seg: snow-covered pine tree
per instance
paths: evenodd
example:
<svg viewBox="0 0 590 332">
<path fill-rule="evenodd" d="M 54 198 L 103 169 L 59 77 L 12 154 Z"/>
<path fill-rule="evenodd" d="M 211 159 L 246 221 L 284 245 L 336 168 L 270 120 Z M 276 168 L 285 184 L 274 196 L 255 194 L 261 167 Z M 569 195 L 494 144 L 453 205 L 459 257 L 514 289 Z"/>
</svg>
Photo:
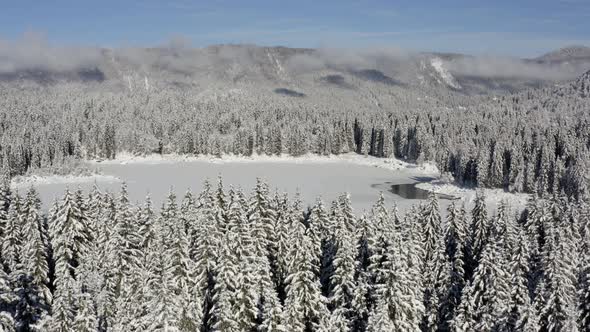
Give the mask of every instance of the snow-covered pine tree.
<svg viewBox="0 0 590 332">
<path fill-rule="evenodd" d="M 393 234 L 392 245 L 387 248 L 385 267 L 386 266 L 384 283 L 376 285 L 377 305 L 369 318 L 369 322 L 367 330 L 374 330 L 373 325 L 380 321 L 386 326 L 391 326 L 391 331 L 420 331 L 420 326 L 424 313 L 424 309 L 418 284 L 414 282 L 402 250 L 403 246 L 400 234 Z M 388 319 L 381 317 L 384 313 L 379 312 L 384 311 L 387 313 Z M 386 309 L 379 307 L 385 305 Z M 375 315 L 377 319 L 375 323 Z"/>
<path fill-rule="evenodd" d="M 50 226 L 51 234 L 51 241 L 54 252 L 55 262 L 54 298 L 53 305 L 51 327 L 51 331 L 68 331 L 72 329 L 75 312 L 76 286 L 76 268 L 80 265 L 80 260 L 84 255 L 87 250 L 89 239 L 86 216 L 82 213 L 74 196 L 68 189 L 65 194 L 58 208 Z"/>
<path fill-rule="evenodd" d="M 35 190 L 31 189 L 23 201 L 21 211 L 21 220 L 23 221 L 22 234 L 24 241 L 23 245 L 22 262 L 23 266 L 13 271 L 15 290 L 18 300 L 16 307 L 17 330 L 22 331 L 34 331 L 39 329 L 38 324 L 45 320 L 48 315 L 52 299 L 52 295 L 48 286 L 49 280 L 48 276 L 49 272 L 49 268 L 47 256 L 48 249 L 43 240 L 44 236 L 41 232 L 45 232 L 38 209 L 38 197 Z"/>
<path fill-rule="evenodd" d="M 458 208 L 456 202 L 452 202 L 447 209 L 447 221 L 445 226 L 444 235 L 445 251 L 446 257 L 450 264 L 450 274 L 449 287 L 447 297 L 441 302 L 443 316 L 447 318 L 443 321 L 449 322 L 452 321 L 456 309 L 460 302 L 462 292 L 467 282 L 465 279 L 465 261 L 467 237 L 466 213 L 464 207 Z"/>
<path fill-rule="evenodd" d="M 481 255 L 481 258 L 470 283 L 464 290 L 460 305 L 456 316 L 451 324 L 453 331 L 495 331 L 500 320 L 506 309 L 505 307 L 510 295 L 507 288 L 508 282 L 507 278 L 506 263 L 503 258 L 504 254 L 497 240 L 498 234 L 491 234 L 490 238 L 487 242 Z"/>
<path fill-rule="evenodd" d="M 436 248 L 442 245 L 442 232 L 441 219 L 438 201 L 435 193 L 431 192 L 428 199 L 428 203 L 422 207 L 420 218 L 420 223 L 422 231 L 422 236 L 424 252 L 424 262 L 427 264 L 434 259 Z"/>
<path fill-rule="evenodd" d="M 24 218 L 24 227 L 23 231 L 26 241 L 24 245 L 24 258 L 25 268 L 27 275 L 31 276 L 33 283 L 38 287 L 40 292 L 39 296 L 41 301 L 47 305 L 51 303 L 51 294 L 48 285 L 49 281 L 48 276 L 49 272 L 48 259 L 47 255 L 48 249 L 44 240 L 48 235 L 44 234 L 46 230 L 43 224 L 42 217 L 39 212 L 37 201 L 39 200 L 37 192 L 32 188 L 26 196 L 22 210 Z"/>
<path fill-rule="evenodd" d="M 95 304 L 91 297 L 91 294 L 84 292 L 80 292 L 76 301 L 76 305 L 77 309 L 76 314 L 73 321 L 73 326 L 72 330 L 79 332 L 94 332 L 98 331 L 98 321 L 95 309 Z"/>
<path fill-rule="evenodd" d="M 448 294 L 450 286 L 450 263 L 445 255 L 446 250 L 441 223 L 441 219 L 438 202 L 437 195 L 431 192 L 428 202 L 422 207 L 419 219 L 424 251 L 422 271 L 424 283 L 424 301 L 425 315 L 421 323 L 422 331 L 430 331 L 445 330 L 448 319 L 451 314 L 445 311 L 444 301 L 448 298 Z"/>
<path fill-rule="evenodd" d="M 590 255 L 587 254 L 590 250 L 590 206 L 586 200 L 583 200 L 579 207 L 580 213 L 580 226 L 581 244 L 579 248 L 580 258 L 579 278 L 577 291 L 579 308 L 578 327 L 579 331 L 586 331 L 590 330 Z"/>
<path fill-rule="evenodd" d="M 274 225 L 273 238 L 270 244 L 270 263 L 272 267 L 274 283 L 277 294 L 283 304 L 286 296 L 286 286 L 285 281 L 287 277 L 290 265 L 290 258 L 288 255 L 291 243 L 291 233 L 293 229 L 292 225 L 300 222 L 296 219 L 289 205 L 288 196 L 285 194 L 281 196 L 276 195 L 274 204 L 277 213 Z"/>
<path fill-rule="evenodd" d="M 556 202 L 552 202 L 553 218 L 546 226 L 546 235 L 543 250 L 544 286 L 542 297 L 544 301 L 540 309 L 539 320 L 540 328 L 545 331 L 553 332 L 560 331 L 577 331 L 577 321 L 575 288 L 576 276 L 575 265 L 568 257 L 575 251 L 571 236 L 568 236 L 569 225 L 567 223 L 565 214 L 558 206 Z"/>
<path fill-rule="evenodd" d="M 390 312 L 389 305 L 386 299 L 381 297 L 377 303 L 374 310 L 371 313 L 368 319 L 368 323 L 366 329 L 367 332 L 373 332 L 396 331 L 395 327 L 390 317 Z"/>
<path fill-rule="evenodd" d="M 485 196 L 483 191 L 478 191 L 476 195 L 475 203 L 471 213 L 472 218 L 469 230 L 470 241 L 469 244 L 469 254 L 466 261 L 466 279 L 471 281 L 473 274 L 479 263 L 479 261 L 485 247 L 489 240 L 490 224 L 487 212 L 487 208 L 485 202 Z"/>
<path fill-rule="evenodd" d="M 517 239 L 511 255 L 510 266 L 510 277 L 509 286 L 510 294 L 509 301 L 506 306 L 507 311 L 501 316 L 501 331 L 524 331 L 527 326 L 529 326 L 536 317 L 530 317 L 530 314 L 533 309 L 528 284 L 530 252 L 529 245 L 524 229 L 520 228 L 517 231 Z"/>
<path fill-rule="evenodd" d="M 10 284 L 9 275 L 3 270 L 5 269 L 0 268 L 0 331 L 11 332 L 15 331 L 15 323 L 13 313 L 13 308 L 14 304 L 17 299 Z"/>
<path fill-rule="evenodd" d="M 112 194 L 108 193 L 103 195 L 102 202 L 102 209 L 97 229 L 98 237 L 96 243 L 98 248 L 97 257 L 98 255 L 99 286 L 99 290 L 96 298 L 98 321 L 100 330 L 104 331 L 110 328 L 115 324 L 116 304 L 118 295 L 117 291 L 119 270 L 118 272 L 118 250 L 112 247 L 117 244 L 117 238 L 115 222 L 115 217 L 117 213 L 117 204 L 115 199 Z"/>
<path fill-rule="evenodd" d="M 22 231 L 23 224 L 21 212 L 22 198 L 16 193 L 11 196 L 11 203 L 8 209 L 6 220 L 3 226 L 1 243 L 2 251 L 2 257 L 3 263 L 9 272 L 14 271 L 23 266 L 21 264 L 23 248 L 23 240 Z"/>
<path fill-rule="evenodd" d="M 385 202 L 383 194 L 381 193 L 377 202 L 372 210 L 371 219 L 373 232 L 368 240 L 368 246 L 371 253 L 369 268 L 369 272 L 371 275 L 371 282 L 375 285 L 382 283 L 385 279 L 386 267 L 382 266 L 386 259 L 386 254 L 388 249 L 391 244 L 390 239 L 393 233 L 393 229 L 389 213 L 385 207 Z"/>
<path fill-rule="evenodd" d="M 199 207 L 196 212 L 196 221 L 192 223 L 190 238 L 190 255 L 194 263 L 194 286 L 191 295 L 194 301 L 200 302 L 202 306 L 202 312 L 201 319 L 197 319 L 196 325 L 200 328 L 204 329 L 212 323 L 211 312 L 213 304 L 212 302 L 214 286 L 215 286 L 214 275 L 218 265 L 223 236 L 218 230 L 216 223 L 216 218 L 220 213 L 216 211 L 219 208 L 215 201 L 214 195 L 208 182 L 205 182 L 204 188 L 199 197 Z"/>
<path fill-rule="evenodd" d="M 273 273 L 271 263 L 271 241 L 277 238 L 275 226 L 277 217 L 277 212 L 273 206 L 268 193 L 268 186 L 258 178 L 253 196 L 249 203 L 247 215 L 253 243 L 253 251 L 252 272 L 257 284 L 254 289 L 258 289 L 258 311 L 256 319 L 257 328 L 265 330 L 283 330 L 284 326 L 282 323 L 282 306 L 273 279 Z"/>
<path fill-rule="evenodd" d="M 339 331 L 347 331 L 351 328 L 353 313 L 353 304 L 356 286 L 355 276 L 357 265 L 355 260 L 356 252 L 355 240 L 352 233 L 346 232 L 342 232 L 337 240 L 338 246 L 333 262 L 334 268 L 334 272 L 330 280 L 330 285 L 329 306 L 332 310 L 331 317 L 331 325 L 336 326 Z"/>
<path fill-rule="evenodd" d="M 289 275 L 286 280 L 287 284 L 287 296 L 285 302 L 285 325 L 288 331 L 300 332 L 312 330 L 318 328 L 323 319 L 330 314 L 326 306 L 327 299 L 322 295 L 320 282 L 317 276 L 319 267 L 317 255 L 313 252 L 314 246 L 306 228 L 303 224 L 296 224 L 293 233 L 293 244 L 289 253 L 292 259 Z"/>
<path fill-rule="evenodd" d="M 169 269 L 169 265 L 168 258 L 166 254 L 167 242 L 162 233 L 159 233 L 155 243 L 154 250 L 149 268 L 150 272 L 150 279 L 147 284 L 150 290 L 149 298 L 147 304 L 148 311 L 144 319 L 144 323 L 147 331 L 159 331 L 163 332 L 179 330 L 179 321 L 181 317 L 182 305 L 179 301 L 179 297 L 174 293 L 175 285 Z"/>
<path fill-rule="evenodd" d="M 189 235 L 191 231 L 191 224 L 195 222 L 196 216 L 196 205 L 197 203 L 194 196 L 192 192 L 189 187 L 185 193 L 182 199 L 179 211 L 179 220 L 182 224 L 182 227 L 184 227 L 184 232 Z"/>
<path fill-rule="evenodd" d="M 140 253 L 139 248 L 141 239 L 138 232 L 140 228 L 139 224 L 135 218 L 136 214 L 129 201 L 126 184 L 123 183 L 119 196 L 116 203 L 116 208 L 114 218 L 114 230 L 111 239 L 111 250 L 115 250 L 117 269 L 117 294 L 121 291 L 123 279 L 129 280 L 133 276 L 132 272 L 136 270 L 140 263 Z"/>
<path fill-rule="evenodd" d="M 176 197 L 174 193 L 170 191 L 161 212 L 162 235 L 165 242 L 164 258 L 166 263 L 166 267 L 165 276 L 170 287 L 171 295 L 176 306 L 172 308 L 168 308 L 175 316 L 174 321 L 170 321 L 170 327 L 175 328 L 181 331 L 192 331 L 197 329 L 197 322 L 201 321 L 202 313 L 202 302 L 200 298 L 193 298 L 193 291 L 195 283 L 194 273 L 195 269 L 192 261 L 189 256 L 189 240 L 186 231 L 187 227 L 181 218 L 182 214 L 178 208 L 176 202 Z"/>
<path fill-rule="evenodd" d="M 212 331 L 239 331 L 238 323 L 233 314 L 233 295 L 237 287 L 237 276 L 239 272 L 239 262 L 236 254 L 239 235 L 232 230 L 228 230 L 224 235 L 219 252 L 219 261 L 216 267 L 215 280 L 215 285 L 213 299 L 213 306 L 211 310 L 212 314 Z"/>
</svg>

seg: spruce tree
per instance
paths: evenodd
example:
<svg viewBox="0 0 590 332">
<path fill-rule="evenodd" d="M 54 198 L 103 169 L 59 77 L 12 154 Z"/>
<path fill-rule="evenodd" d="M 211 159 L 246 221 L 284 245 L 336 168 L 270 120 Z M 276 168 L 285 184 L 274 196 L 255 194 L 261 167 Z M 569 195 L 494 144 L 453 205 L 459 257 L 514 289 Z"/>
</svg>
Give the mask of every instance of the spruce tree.
<svg viewBox="0 0 590 332">
<path fill-rule="evenodd" d="M 333 325 L 337 326 L 340 331 L 349 329 L 352 325 L 353 307 L 353 302 L 355 290 L 357 286 L 355 280 L 356 267 L 355 256 L 356 247 L 352 234 L 344 232 L 338 240 L 338 248 L 334 258 L 334 273 L 331 278 L 330 283 L 331 288 L 330 291 L 329 301 L 332 312 L 331 320 Z"/>
<path fill-rule="evenodd" d="M 10 332 L 15 331 L 15 323 L 13 313 L 13 306 L 17 298 L 12 289 L 10 285 L 10 281 L 9 276 L 4 270 L 5 269 L 0 269 L 0 330 L 3 331 Z"/>
<path fill-rule="evenodd" d="M 512 252 L 512 256 L 510 262 L 510 280 L 509 285 L 510 293 L 510 297 L 506 307 L 507 311 L 503 315 L 501 324 L 502 326 L 502 331 L 522 331 L 528 326 L 535 317 L 530 317 L 530 312 L 532 307 L 532 303 L 528 286 L 529 266 L 530 254 L 529 243 L 523 229 L 518 229 L 517 242 Z"/>
<path fill-rule="evenodd" d="M 312 241 L 307 232 L 303 224 L 295 226 L 293 244 L 290 254 L 293 260 L 289 275 L 286 280 L 287 284 L 287 295 L 285 303 L 285 322 L 286 326 L 289 331 L 305 331 L 318 328 L 323 319 L 328 316 L 329 311 L 326 307 L 326 303 L 327 299 L 321 294 L 321 286 L 317 277 L 319 263 L 316 255 L 314 254 Z"/>
<path fill-rule="evenodd" d="M 77 301 L 77 311 L 73 323 L 73 330 L 81 332 L 93 332 L 98 331 L 98 321 L 95 310 L 93 301 L 90 293 L 81 292 L 78 297 Z"/>
<path fill-rule="evenodd" d="M 8 271 L 15 271 L 22 266 L 23 238 L 22 234 L 23 230 L 23 223 L 21 211 L 22 199 L 17 193 L 12 196 L 10 205 L 7 212 L 6 220 L 3 226 L 1 243 L 2 249 L 2 257 L 4 265 Z"/>
<path fill-rule="evenodd" d="M 468 281 L 465 278 L 465 263 L 467 236 L 466 221 L 466 214 L 463 206 L 460 210 L 453 201 L 447 209 L 447 220 L 444 234 L 445 250 L 446 258 L 450 264 L 450 274 L 449 287 L 446 298 L 442 300 L 441 306 L 442 316 L 446 322 L 451 322 L 454 316 L 456 308 L 459 306 L 463 289 Z"/>
<path fill-rule="evenodd" d="M 75 279 L 77 275 L 76 270 L 80 263 L 80 258 L 83 257 L 87 249 L 89 238 L 86 216 L 83 215 L 75 198 L 68 189 L 61 202 L 51 225 L 51 233 L 52 245 L 56 262 L 54 286 L 55 287 L 51 328 L 52 331 L 68 331 L 72 329 L 75 311 L 76 287 L 76 283 Z"/>
</svg>

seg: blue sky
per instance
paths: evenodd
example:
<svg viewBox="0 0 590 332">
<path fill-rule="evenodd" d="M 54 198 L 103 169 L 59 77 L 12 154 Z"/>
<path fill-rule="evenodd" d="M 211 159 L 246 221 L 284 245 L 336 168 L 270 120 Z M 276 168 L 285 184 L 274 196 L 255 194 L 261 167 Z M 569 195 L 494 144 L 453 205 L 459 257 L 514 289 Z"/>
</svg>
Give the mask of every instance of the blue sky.
<svg viewBox="0 0 590 332">
<path fill-rule="evenodd" d="M 28 32 L 42 33 L 51 43 L 112 47 L 121 46 L 152 46 L 162 44 L 172 38 L 181 36 L 196 46 L 225 43 L 248 43 L 297 47 L 395 47 L 414 50 L 452 51 L 476 54 L 493 54 L 531 56 L 570 44 L 590 44 L 590 0 L 512 0 L 480 1 L 474 0 L 416 1 L 354 0 L 295 0 L 291 1 L 267 0 L 244 0 L 240 1 L 220 0 L 199 1 L 179 0 L 160 1 L 152 0 L 106 0 L 94 1 L 78 0 L 32 1 L 24 0 L 14 1 L 0 0 L 0 39 L 18 39 Z"/>
</svg>

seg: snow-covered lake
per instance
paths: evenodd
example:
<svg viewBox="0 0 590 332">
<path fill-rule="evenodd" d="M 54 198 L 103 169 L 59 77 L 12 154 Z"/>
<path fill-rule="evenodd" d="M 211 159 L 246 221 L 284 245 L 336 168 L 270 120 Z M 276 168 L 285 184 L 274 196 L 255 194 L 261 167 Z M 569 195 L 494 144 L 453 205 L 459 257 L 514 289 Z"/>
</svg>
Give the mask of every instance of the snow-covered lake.
<svg viewBox="0 0 590 332">
<path fill-rule="evenodd" d="M 180 198 L 188 188 L 195 193 L 201 191 L 203 182 L 208 179 L 215 186 L 220 175 L 227 189 L 232 185 L 249 193 L 259 177 L 268 183 L 272 191 L 285 192 L 292 196 L 299 193 L 306 204 L 312 204 L 319 196 L 328 203 L 344 192 L 350 193 L 355 210 L 359 213 L 370 208 L 377 199 L 380 192 L 384 192 L 389 204 L 397 203 L 401 210 L 419 201 L 404 198 L 389 191 L 392 184 L 405 184 L 423 181 L 434 175 L 431 171 L 399 164 L 382 166 L 383 160 L 375 160 L 371 158 L 360 163 L 356 160 L 299 160 L 225 161 L 221 162 L 206 160 L 171 160 L 156 162 L 152 160 L 92 163 L 91 167 L 98 169 L 102 175 L 91 178 L 70 178 L 38 179 L 15 184 L 18 191 L 26 191 L 32 184 L 36 187 L 43 200 L 45 209 L 56 198 L 61 196 L 66 188 L 88 190 L 96 183 L 101 190 L 115 192 L 119 190 L 122 181 L 126 181 L 131 201 L 143 201 L 149 192 L 155 204 L 160 204 L 171 188 Z"/>
<path fill-rule="evenodd" d="M 272 192 L 287 193 L 292 197 L 298 193 L 306 204 L 312 205 L 319 196 L 327 205 L 342 193 L 350 193 L 356 214 L 370 210 L 381 192 L 385 194 L 386 202 L 391 206 L 395 203 L 402 212 L 426 197 L 426 190 L 433 190 L 439 193 L 441 209 L 445 209 L 452 198 L 462 198 L 469 206 L 473 202 L 475 191 L 429 181 L 437 176 L 437 170 L 429 165 L 419 167 L 393 159 L 387 160 L 350 154 L 336 157 L 302 157 L 298 158 L 272 157 L 248 158 L 225 157 L 221 159 L 203 158 L 186 158 L 177 156 L 125 157 L 112 161 L 88 163 L 101 174 L 89 177 L 74 177 L 22 178 L 13 182 L 13 188 L 23 193 L 33 185 L 41 195 L 45 209 L 68 188 L 72 190 L 79 188 L 87 192 L 96 183 L 101 190 L 118 193 L 122 182 L 126 182 L 131 201 L 143 202 L 148 193 L 158 207 L 172 188 L 180 199 L 189 188 L 194 193 L 201 192 L 204 181 L 208 180 L 216 187 L 218 177 L 222 176 L 226 191 L 230 185 L 250 193 L 258 177 L 267 182 Z M 486 193 L 492 211 L 499 200 L 507 200 L 514 208 L 523 207 L 527 195 L 516 195 L 488 189 Z"/>
</svg>

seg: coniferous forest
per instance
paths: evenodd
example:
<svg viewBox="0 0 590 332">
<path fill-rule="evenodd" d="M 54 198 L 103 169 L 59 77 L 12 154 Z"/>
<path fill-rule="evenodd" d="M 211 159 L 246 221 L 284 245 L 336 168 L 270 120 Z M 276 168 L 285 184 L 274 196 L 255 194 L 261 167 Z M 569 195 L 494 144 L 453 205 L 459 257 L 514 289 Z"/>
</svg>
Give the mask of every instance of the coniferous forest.
<svg viewBox="0 0 590 332">
<path fill-rule="evenodd" d="M 125 184 L 118 193 L 66 191 L 46 215 L 40 211 L 40 200 L 34 188 L 21 196 L 4 183 L 0 191 L 1 264 L 0 275 L 0 331 L 436 331 L 590 331 L 590 204 L 565 194 L 531 198 L 523 212 L 511 211 L 506 203 L 488 207 L 481 192 L 470 210 L 456 200 L 443 212 L 435 195 L 401 215 L 379 197 L 370 213 L 356 216 L 346 193 L 328 205 L 320 200 L 306 208 L 300 199 L 274 193 L 260 180 L 250 194 L 222 184 L 221 178 L 215 186 L 206 182 L 201 193 L 186 192 L 179 200 L 171 190 L 161 208 L 153 206 L 149 197 L 140 205 L 129 201 Z"/>
<path fill-rule="evenodd" d="M 3 1 L 0 5 L 0 332 L 590 332 L 590 0 L 449 1 L 324 0 L 320 1 L 216 0 L 56 1 Z"/>
<path fill-rule="evenodd" d="M 0 42 L 0 332 L 408 332 L 590 332 L 590 70 L 590 47 L 569 47 L 532 59 L 494 59 L 459 54 L 371 51 L 351 53 L 298 48 L 221 45 L 202 48 L 174 45 L 152 48 L 55 48 L 42 44 Z M 177 157 L 302 157 L 356 155 L 401 159 L 399 174 L 369 175 L 361 188 L 389 188 L 393 181 L 424 182 L 433 174 L 415 169 L 437 169 L 441 184 L 457 189 L 461 197 L 440 205 L 436 193 L 401 213 L 380 194 L 369 212 L 354 212 L 350 194 L 343 193 L 330 203 L 318 199 L 308 206 L 301 197 L 278 193 L 260 179 L 249 193 L 228 184 L 205 182 L 200 193 L 187 192 L 178 197 L 172 189 L 159 207 L 148 197 L 136 204 L 124 182 L 118 192 L 103 191 L 97 184 L 89 191 L 67 189 L 55 202 L 41 202 L 40 188 L 17 186 L 23 178 L 53 181 L 52 176 L 79 180 L 92 172 L 89 165 L 123 156 L 142 157 L 156 154 Z M 523 197 L 505 193 L 529 193 L 526 206 L 513 206 L 497 197 Z M 318 177 L 322 191 L 346 176 L 324 179 L 325 170 Z M 311 185 L 310 172 L 301 183 L 290 178 L 292 185 Z M 472 201 L 464 191 L 478 190 Z M 398 195 L 399 201 L 418 198 Z"/>
<path fill-rule="evenodd" d="M 74 83 L 45 87 L 19 88 L 8 85 L 0 89 L 0 167 L 14 176 L 40 169 L 49 169 L 57 173 L 69 173 L 77 161 L 88 159 L 114 159 L 120 151 L 141 155 L 156 153 L 174 153 L 184 155 L 282 155 L 300 156 L 305 154 L 332 155 L 355 153 L 380 157 L 393 157 L 415 163 L 433 162 L 441 172 L 450 174 L 459 185 L 502 189 L 513 192 L 535 193 L 539 195 L 564 193 L 577 198 L 586 194 L 589 178 L 587 170 L 590 166 L 590 71 L 575 80 L 559 86 L 535 89 L 497 97 L 479 98 L 445 95 L 436 100 L 408 100 L 408 91 L 388 91 L 381 93 L 392 98 L 392 102 L 376 107 L 332 99 L 296 100 L 267 95 L 244 97 L 227 96 L 223 101 L 205 99 L 171 87 L 150 91 L 102 91 L 100 87 L 89 87 Z"/>
</svg>

